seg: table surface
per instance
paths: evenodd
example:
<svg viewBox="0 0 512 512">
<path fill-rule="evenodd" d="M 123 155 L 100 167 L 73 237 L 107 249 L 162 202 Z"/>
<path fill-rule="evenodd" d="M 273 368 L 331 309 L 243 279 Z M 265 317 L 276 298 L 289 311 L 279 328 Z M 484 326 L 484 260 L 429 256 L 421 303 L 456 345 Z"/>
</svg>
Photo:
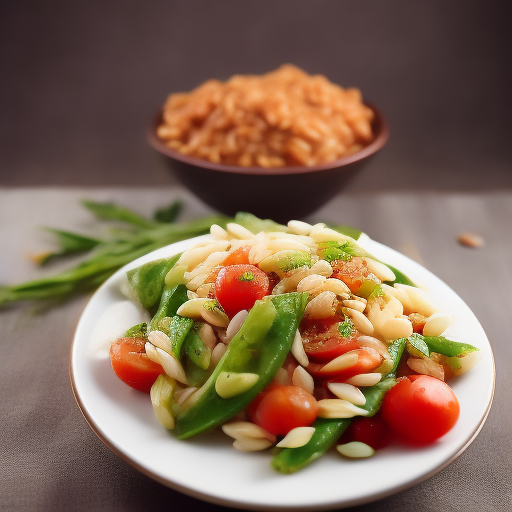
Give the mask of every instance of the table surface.
<svg viewBox="0 0 512 512">
<path fill-rule="evenodd" d="M 512 499 L 512 410 L 510 403 L 512 346 L 507 329 L 512 308 L 512 227 L 512 191 L 479 194 L 441 193 L 356 193 L 339 196 L 307 220 L 343 223 L 359 227 L 375 239 L 414 258 L 450 285 L 469 305 L 481 322 L 490 340 L 495 355 L 497 375 L 494 403 L 485 426 L 473 444 L 452 464 L 434 477 L 398 494 L 374 503 L 357 507 L 357 511 L 509 511 Z M 80 297 L 52 309 L 23 305 L 0 310 L 2 356 L 0 360 L 0 418 L 2 435 L 0 439 L 0 509 L 16 511 L 43 510 L 126 511 L 155 510 L 170 505 L 176 510 L 219 511 L 228 509 L 196 500 L 169 489 L 141 474 L 114 455 L 92 432 L 80 412 L 72 394 L 68 371 L 70 345 L 77 322 L 88 298 Z M 44 271 L 34 267 L 28 256 L 52 246 L 38 228 L 43 225 L 94 233 L 101 227 L 79 205 L 79 199 L 114 200 L 147 213 L 175 198 L 183 198 L 186 206 L 181 218 L 188 219 L 211 213 L 207 208 L 181 188 L 175 186 L 167 188 L 124 189 L 120 188 L 84 189 L 28 188 L 0 189 L 0 238 L 3 242 L 0 257 L 0 283 L 12 284 L 55 271 L 58 266 Z M 458 233 L 470 229 L 482 235 L 487 243 L 482 249 L 470 249 L 459 245 L 456 240 Z"/>
</svg>

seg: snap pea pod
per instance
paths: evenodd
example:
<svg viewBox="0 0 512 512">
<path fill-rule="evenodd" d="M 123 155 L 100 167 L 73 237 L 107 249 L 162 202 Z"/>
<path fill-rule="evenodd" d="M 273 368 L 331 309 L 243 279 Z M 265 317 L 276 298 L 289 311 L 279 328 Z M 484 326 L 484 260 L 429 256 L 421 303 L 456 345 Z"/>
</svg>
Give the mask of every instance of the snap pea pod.
<svg viewBox="0 0 512 512">
<path fill-rule="evenodd" d="M 425 342 L 430 352 L 435 352 L 450 357 L 463 357 L 472 352 L 478 351 L 478 349 L 472 345 L 449 340 L 441 336 L 422 336 L 423 341 Z"/>
<path fill-rule="evenodd" d="M 388 351 L 393 361 L 393 366 L 388 375 L 395 375 L 402 356 L 405 350 L 407 342 L 407 338 L 401 338 L 392 342 L 388 347 Z"/>
<path fill-rule="evenodd" d="M 174 266 L 180 256 L 179 254 L 168 259 L 163 259 L 150 262 L 143 265 L 135 269 L 128 271 L 127 275 L 129 283 L 135 292 L 142 306 L 151 314 L 155 313 L 159 305 L 164 288 L 164 279 L 169 270 Z"/>
<path fill-rule="evenodd" d="M 304 446 L 296 448 L 286 448 L 281 450 L 273 459 L 271 463 L 272 468 L 278 472 L 285 474 L 294 473 L 322 456 L 339 438 L 348 427 L 353 418 L 337 419 L 327 419 L 319 418 L 314 422 L 315 431 L 309 442 Z M 374 416 L 379 409 L 382 403 L 385 393 L 394 386 L 396 382 L 394 377 L 387 377 L 375 385 L 362 390 L 366 400 L 366 404 L 361 407 L 369 411 L 368 416 Z"/>
<path fill-rule="evenodd" d="M 410 286 L 416 287 L 417 286 L 409 277 L 393 266 L 390 265 L 386 263 L 382 262 L 383 263 L 395 274 L 395 280 L 391 281 L 385 281 L 385 284 L 392 286 L 396 283 L 400 284 L 404 284 Z"/>
<path fill-rule="evenodd" d="M 183 346 L 184 351 L 188 358 L 196 365 L 203 370 L 207 370 L 209 366 L 211 358 L 211 349 L 207 347 L 198 335 L 196 328 L 192 328 L 188 334 Z"/>
<path fill-rule="evenodd" d="M 159 329 L 159 322 L 166 317 L 173 317 L 176 315 L 177 311 L 182 304 L 188 300 L 187 289 L 184 284 L 179 284 L 175 286 L 165 286 L 161 295 L 160 304 L 150 323 L 150 330 L 155 330 Z"/>
<path fill-rule="evenodd" d="M 266 300 L 257 301 L 240 330 L 230 343 L 225 354 L 205 384 L 198 390 L 194 396 L 180 407 L 175 406 L 175 433 L 179 438 L 184 439 L 204 432 L 224 423 L 249 404 L 261 390 L 267 386 L 283 363 L 290 350 L 298 326 L 302 318 L 307 301 L 308 293 L 290 293 L 272 297 Z M 259 376 L 257 381 L 250 389 L 229 398 L 221 398 L 215 388 L 218 377 L 222 372 L 245 373 L 253 373 Z"/>
<path fill-rule="evenodd" d="M 273 458 L 270 466 L 279 473 L 288 474 L 296 472 L 322 456 L 337 440 L 349 426 L 351 422 L 351 418 L 339 419 L 328 419 L 318 418 L 313 425 L 315 429 L 313 435 L 306 445 L 296 448 L 285 448 L 279 451 Z"/>
<path fill-rule="evenodd" d="M 193 326 L 194 322 L 191 318 L 183 317 L 176 315 L 172 317 L 170 324 L 169 331 L 165 333 L 168 334 L 172 347 L 172 352 L 177 359 L 181 359 L 182 350 L 186 340 Z"/>
<path fill-rule="evenodd" d="M 124 337 L 131 338 L 147 338 L 147 330 L 148 326 L 147 323 L 141 323 L 134 326 L 127 330 L 124 336 Z"/>
</svg>

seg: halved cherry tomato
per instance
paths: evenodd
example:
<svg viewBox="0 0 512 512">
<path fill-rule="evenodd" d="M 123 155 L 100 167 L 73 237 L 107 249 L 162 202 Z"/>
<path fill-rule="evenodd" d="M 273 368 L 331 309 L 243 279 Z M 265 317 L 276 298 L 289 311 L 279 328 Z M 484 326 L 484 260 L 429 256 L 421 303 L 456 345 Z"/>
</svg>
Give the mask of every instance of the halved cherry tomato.
<svg viewBox="0 0 512 512">
<path fill-rule="evenodd" d="M 215 281 L 215 291 L 217 299 L 220 303 L 228 316 L 231 317 L 243 309 L 249 310 L 257 300 L 261 299 L 269 293 L 269 280 L 267 274 L 254 265 L 232 265 L 221 269 Z"/>
<path fill-rule="evenodd" d="M 460 408 L 457 398 L 451 388 L 441 380 L 425 375 L 414 375 L 403 378 L 392 388 L 385 395 L 381 410 L 383 418 L 392 430 L 413 441 L 424 444 L 432 442 L 444 435 L 454 426 L 459 416 Z"/>
<path fill-rule="evenodd" d="M 221 266 L 227 266 L 245 264 L 249 264 L 249 253 L 251 249 L 251 245 L 246 245 L 239 248 L 231 253 L 222 261 Z"/>
<path fill-rule="evenodd" d="M 117 377 L 131 387 L 140 391 L 148 393 L 152 385 L 159 375 L 164 373 L 162 366 L 150 360 L 145 352 L 145 340 L 141 338 L 120 338 L 111 345 L 110 356 L 112 367 Z"/>
<path fill-rule="evenodd" d="M 317 416 L 318 412 L 318 406 L 317 402 L 313 396 L 301 388 L 296 386 L 278 386 L 266 390 L 258 395 L 255 400 L 251 403 L 247 411 L 249 418 L 255 423 L 270 432 L 276 435 L 285 435 L 291 430 L 297 427 L 308 426 L 313 423 Z"/>
<path fill-rule="evenodd" d="M 304 348 L 309 358 L 316 362 L 327 362 L 345 353 L 359 348 L 357 341 L 359 334 L 356 330 L 349 338 L 344 338 L 340 333 L 338 329 L 340 318 L 335 316 L 329 318 L 312 321 L 303 321 L 301 324 L 301 333 L 304 343 Z"/>
<path fill-rule="evenodd" d="M 387 424 L 378 413 L 377 415 L 372 417 L 356 418 L 352 421 L 343 437 L 343 442 L 347 442 L 356 441 L 364 443 L 370 446 L 375 450 L 383 448 L 389 444 L 391 440 L 391 433 Z"/>
<path fill-rule="evenodd" d="M 355 257 L 348 261 L 338 260 L 332 262 L 333 273 L 331 277 L 342 280 L 350 289 L 354 293 L 360 288 L 366 277 L 368 277 L 371 272 L 368 268 L 366 263 L 361 257 Z"/>
<path fill-rule="evenodd" d="M 381 364 L 381 357 L 375 350 L 360 348 L 353 351 L 358 354 L 358 359 L 355 365 L 340 370 L 328 371 L 330 372 L 321 371 L 325 364 L 326 363 L 315 363 L 311 362 L 307 367 L 307 371 L 315 378 L 337 382 L 341 382 L 359 374 L 371 372 Z"/>
</svg>

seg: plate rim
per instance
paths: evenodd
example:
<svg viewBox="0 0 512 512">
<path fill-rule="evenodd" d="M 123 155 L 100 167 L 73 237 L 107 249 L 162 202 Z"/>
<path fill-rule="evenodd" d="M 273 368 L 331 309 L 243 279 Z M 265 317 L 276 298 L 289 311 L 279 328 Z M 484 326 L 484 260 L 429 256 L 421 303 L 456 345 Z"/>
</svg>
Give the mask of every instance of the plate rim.
<svg viewBox="0 0 512 512">
<path fill-rule="evenodd" d="M 143 474 L 167 487 L 187 495 L 193 498 L 218 505 L 247 510 L 330 510 L 335 508 L 339 509 L 361 505 L 379 500 L 412 487 L 432 477 L 444 469 L 457 459 L 473 442 L 484 426 L 490 412 L 494 397 L 496 382 L 496 372 L 494 356 L 490 342 L 482 328 L 489 347 L 489 354 L 492 365 L 492 383 L 490 397 L 484 413 L 465 444 L 448 459 L 430 471 L 421 475 L 413 480 L 387 488 L 379 492 L 371 493 L 359 498 L 355 498 L 349 501 L 337 501 L 316 505 L 296 505 L 290 506 L 258 504 L 230 499 L 223 498 L 185 486 L 177 482 L 165 478 L 129 457 L 104 435 L 99 427 L 91 416 L 81 398 L 76 385 L 73 367 L 73 354 L 78 332 L 80 328 L 84 312 L 104 288 L 108 288 L 113 281 L 128 267 L 135 266 L 139 260 L 145 260 L 153 253 L 164 250 L 179 243 L 205 238 L 210 235 L 203 235 L 164 246 L 138 258 L 120 268 L 101 285 L 94 293 L 85 306 L 80 317 L 75 330 L 70 348 L 69 373 L 73 395 L 80 411 L 90 428 L 95 434 L 115 455 Z M 369 241 L 395 253 L 424 269 L 447 287 L 468 307 L 480 326 L 480 322 L 466 303 L 451 287 L 424 266 L 392 248 L 365 236 L 364 242 Z"/>
</svg>

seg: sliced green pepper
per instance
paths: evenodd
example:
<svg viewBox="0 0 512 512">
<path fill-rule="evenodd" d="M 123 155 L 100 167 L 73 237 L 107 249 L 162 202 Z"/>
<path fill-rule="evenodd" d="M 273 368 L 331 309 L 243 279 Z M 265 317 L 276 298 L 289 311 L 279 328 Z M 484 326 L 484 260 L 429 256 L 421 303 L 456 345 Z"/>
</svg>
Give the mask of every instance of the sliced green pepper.
<svg viewBox="0 0 512 512">
<path fill-rule="evenodd" d="M 240 330 L 231 341 L 225 354 L 207 381 L 196 393 L 191 401 L 176 409 L 175 414 L 176 422 L 175 433 L 179 438 L 184 439 L 204 432 L 224 423 L 249 404 L 261 390 L 267 386 L 283 363 L 290 350 L 295 334 L 304 312 L 308 297 L 308 293 L 291 293 L 272 297 L 265 300 L 257 301 Z M 258 380 L 250 389 L 230 398 L 220 398 L 215 389 L 217 379 L 222 372 L 245 373 L 253 373 L 259 376 Z"/>
<path fill-rule="evenodd" d="M 150 314 L 154 314 L 158 307 L 164 288 L 164 279 L 170 269 L 174 266 L 180 256 L 179 254 L 167 259 L 163 259 L 150 262 L 132 270 L 128 271 L 127 275 L 129 283 L 135 292 L 141 304 Z"/>
</svg>

